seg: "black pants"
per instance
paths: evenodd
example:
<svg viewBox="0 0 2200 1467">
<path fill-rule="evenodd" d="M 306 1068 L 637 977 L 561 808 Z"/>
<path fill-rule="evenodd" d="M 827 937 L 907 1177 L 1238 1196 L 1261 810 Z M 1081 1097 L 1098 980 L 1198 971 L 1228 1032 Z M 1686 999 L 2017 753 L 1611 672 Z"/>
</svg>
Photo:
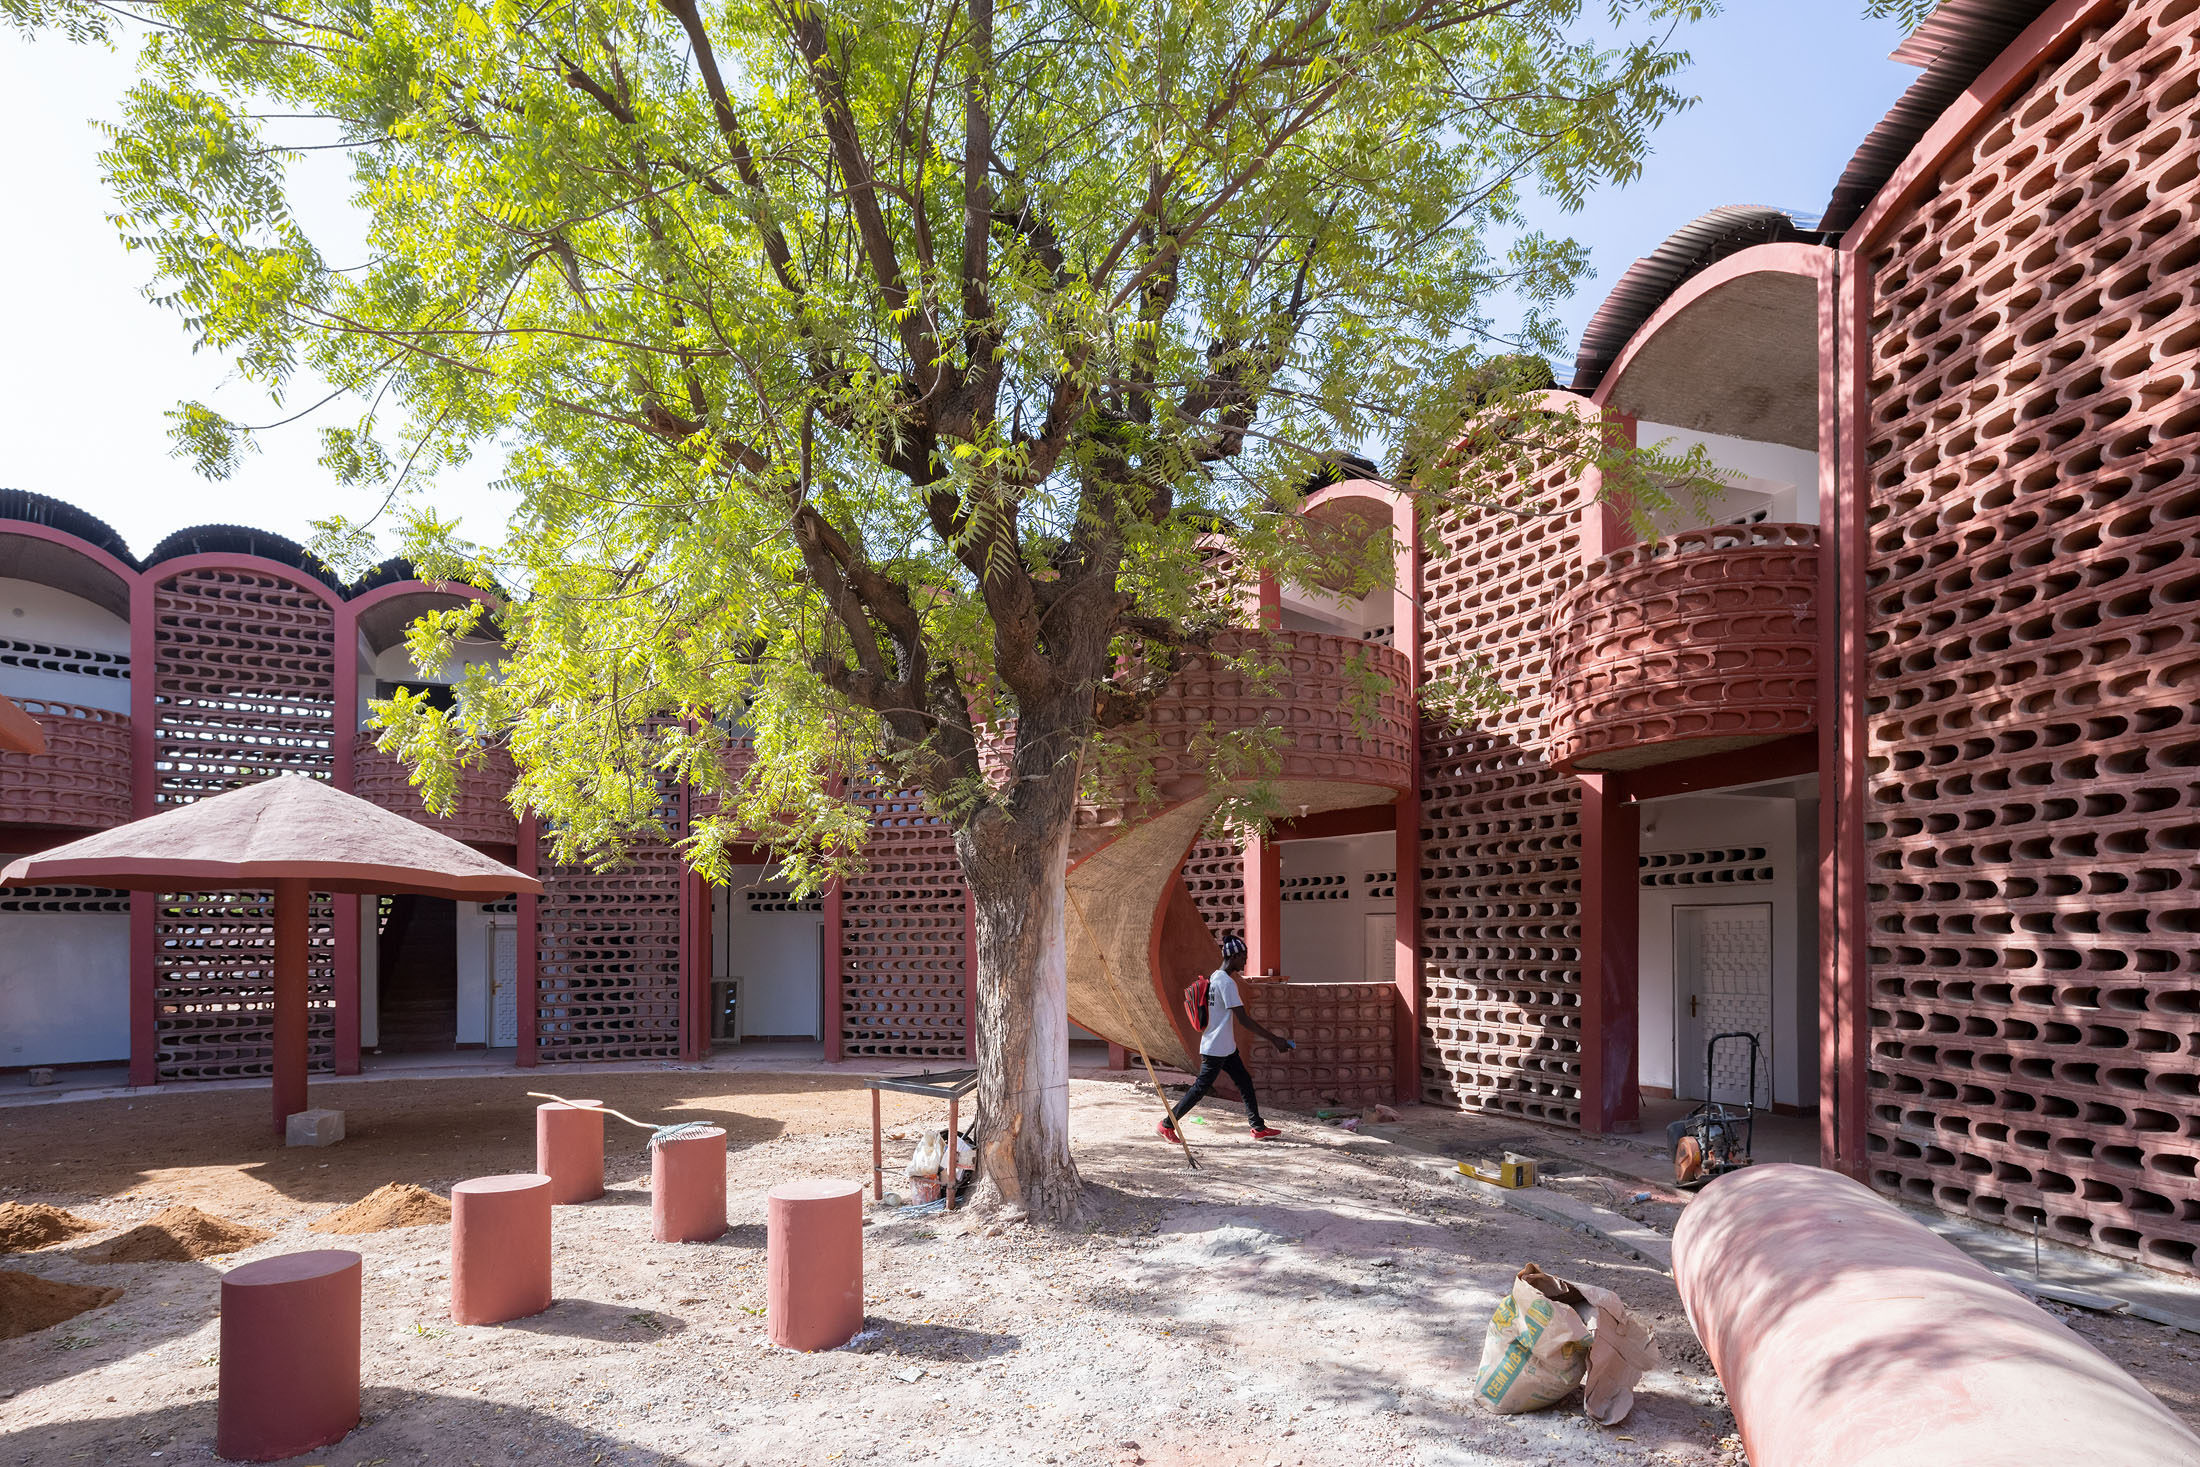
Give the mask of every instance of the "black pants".
<svg viewBox="0 0 2200 1467">
<path fill-rule="evenodd" d="M 1219 1076 L 1227 1074 L 1239 1090 L 1245 1104 L 1250 1125 L 1258 1129 L 1262 1123 L 1251 1075 L 1239 1054 L 1234 1051 L 1227 1055 L 1205 1056 L 1199 1073 L 1186 1093 L 1173 1109 L 1173 1117 L 1180 1120 L 1206 1096 Z"/>
</svg>

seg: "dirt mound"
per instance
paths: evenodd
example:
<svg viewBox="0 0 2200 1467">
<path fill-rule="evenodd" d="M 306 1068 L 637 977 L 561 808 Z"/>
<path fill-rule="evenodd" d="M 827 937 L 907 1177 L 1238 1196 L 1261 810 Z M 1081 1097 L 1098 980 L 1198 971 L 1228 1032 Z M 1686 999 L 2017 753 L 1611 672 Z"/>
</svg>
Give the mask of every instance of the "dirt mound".
<svg viewBox="0 0 2200 1467">
<path fill-rule="evenodd" d="M 162 1261 L 193 1261 L 237 1251 L 270 1239 L 272 1232 L 207 1214 L 184 1204 L 163 1209 L 146 1222 L 84 1252 L 82 1256 L 97 1263 L 138 1263 Z"/>
<path fill-rule="evenodd" d="M 0 1203 L 0 1253 L 30 1251 L 86 1234 L 100 1231 L 104 1225 L 79 1217 L 49 1204 Z"/>
<path fill-rule="evenodd" d="M 121 1298 L 123 1289 L 81 1286 L 13 1270 L 0 1272 L 0 1340 L 10 1339 L 50 1327 Z"/>
<path fill-rule="evenodd" d="M 327 1234 L 360 1234 L 401 1228 L 449 1223 L 452 1213 L 451 1203 L 440 1195 L 409 1183 L 390 1183 L 376 1189 L 361 1200 L 308 1225 L 311 1231 Z"/>
</svg>

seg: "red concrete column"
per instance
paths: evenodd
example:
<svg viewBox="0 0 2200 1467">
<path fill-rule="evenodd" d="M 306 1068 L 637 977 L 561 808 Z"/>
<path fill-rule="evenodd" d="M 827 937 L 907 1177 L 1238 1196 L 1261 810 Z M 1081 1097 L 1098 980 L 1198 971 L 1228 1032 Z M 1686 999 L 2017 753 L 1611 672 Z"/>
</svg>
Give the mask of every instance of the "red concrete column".
<svg viewBox="0 0 2200 1467">
<path fill-rule="evenodd" d="M 1581 1129 L 1592 1134 L 1639 1129 L 1639 941 L 1639 808 L 1626 799 L 1620 775 L 1583 773 L 1580 821 L 1582 969 L 1581 978 Z"/>
<path fill-rule="evenodd" d="M 965 974 L 964 997 L 965 1033 L 965 1057 L 975 1061 L 977 1056 L 978 1016 L 978 961 L 976 932 L 977 922 L 974 893 L 966 885 L 964 905 L 964 952 Z"/>
<path fill-rule="evenodd" d="M 2200 1461 L 2200 1440 L 2133 1378 L 1978 1263 L 1854 1180 L 1816 1167 L 1760 1165 L 1713 1180 L 1682 1215 L 1673 1239 L 1674 1276 L 1689 1317 L 1727 1393 L 1751 1467 L 1911 1467 L 1915 1464 L 2085 1463 L 2089 1467 L 2152 1467 Z"/>
<path fill-rule="evenodd" d="M 529 1173 L 470 1179 L 452 1188 L 451 1318 L 459 1324 L 493 1324 L 537 1314 L 551 1305 L 551 1182 L 547 1176 Z"/>
<path fill-rule="evenodd" d="M 1393 1097 L 1399 1104 L 1418 1100 L 1421 1090 L 1420 1063 L 1421 1037 L 1426 1021 L 1426 998 L 1422 983 L 1420 908 L 1421 745 L 1417 730 L 1409 751 L 1410 787 L 1399 795 L 1395 807 L 1395 981 L 1402 1003 L 1394 1041 Z M 1417 499 L 1402 492 L 1393 500 L 1393 645 L 1407 657 L 1409 696 L 1416 698 L 1425 676 L 1422 612 L 1424 555 L 1418 531 Z"/>
<path fill-rule="evenodd" d="M 1868 1075 L 1867 873 L 1864 837 L 1867 792 L 1866 727 L 1868 649 L 1865 606 L 1870 545 L 1866 493 L 1870 433 L 1870 277 L 1853 252 L 1842 252 L 1835 333 L 1839 359 L 1836 381 L 1840 473 L 1833 490 L 1834 533 L 1821 542 L 1831 548 L 1831 567 L 1821 572 L 1821 588 L 1834 592 L 1834 610 L 1820 609 L 1821 624 L 1834 626 L 1835 662 L 1821 672 L 1821 685 L 1833 686 L 1832 763 L 1821 765 L 1832 785 L 1821 792 L 1822 843 L 1834 876 L 1821 917 L 1821 940 L 1828 948 L 1821 1000 L 1821 1155 L 1824 1162 L 1860 1179 L 1865 1173 Z"/>
<path fill-rule="evenodd" d="M 1113 1071 L 1124 1071 L 1128 1068 L 1129 1050 L 1125 1047 L 1110 1040 L 1108 1044 L 1108 1070 Z"/>
<path fill-rule="evenodd" d="M 652 1141 L 652 1237 L 659 1242 L 696 1243 L 713 1241 L 726 1231 L 726 1131 L 714 1126 L 700 1133 Z"/>
<path fill-rule="evenodd" d="M 552 1205 L 569 1205 L 596 1199 L 604 1194 L 604 1117 L 600 1100 L 585 1099 L 568 1102 L 549 1101 L 536 1107 L 537 1173 L 549 1178 Z"/>
<path fill-rule="evenodd" d="M 360 945 L 362 929 L 359 897 L 336 894 L 331 900 L 332 920 L 334 1029 L 333 1044 L 333 1070 L 338 1075 L 361 1074 L 361 1034 L 362 1030 Z"/>
<path fill-rule="evenodd" d="M 131 819 L 143 819 L 155 813 L 158 788 L 157 741 L 158 614 L 155 582 L 150 576 L 130 576 L 131 681 L 130 685 Z M 129 967 L 130 1086 L 157 1084 L 158 1074 L 157 983 L 159 959 L 157 920 L 159 894 L 135 890 L 131 895 Z"/>
<path fill-rule="evenodd" d="M 272 1044 L 274 1130 L 279 1138 L 285 1134 L 287 1117 L 307 1108 L 308 1015 L 307 982 L 310 893 L 303 879 L 279 879 L 274 883 Z"/>
<path fill-rule="evenodd" d="M 824 931 L 824 1011 L 825 1017 L 824 1058 L 829 1062 L 839 1062 L 843 1057 L 843 974 L 842 889 L 840 881 L 834 880 L 826 889 L 823 899 Z"/>
<path fill-rule="evenodd" d="M 257 1261 L 230 1270 L 221 1278 L 216 1452 L 232 1461 L 274 1461 L 338 1442 L 356 1426 L 360 1417 L 362 1260 L 358 1252 L 315 1249 Z"/>
<path fill-rule="evenodd" d="M 146 891 L 130 892 L 128 1010 L 130 1055 L 128 1083 L 133 1087 L 157 1084 L 158 1076 L 157 982 L 159 949 L 157 928 L 158 894 Z"/>
<path fill-rule="evenodd" d="M 1245 845 L 1243 875 L 1247 927 L 1244 935 L 1248 950 L 1247 972 L 1256 977 L 1283 973 L 1280 934 L 1280 844 L 1272 840 L 1250 839 Z"/>
<path fill-rule="evenodd" d="M 863 1325 L 861 1185 L 853 1182 L 824 1180 L 780 1184 L 767 1194 L 767 1319 L 769 1338 L 782 1347 L 806 1351 L 839 1347 L 859 1333 Z"/>
</svg>

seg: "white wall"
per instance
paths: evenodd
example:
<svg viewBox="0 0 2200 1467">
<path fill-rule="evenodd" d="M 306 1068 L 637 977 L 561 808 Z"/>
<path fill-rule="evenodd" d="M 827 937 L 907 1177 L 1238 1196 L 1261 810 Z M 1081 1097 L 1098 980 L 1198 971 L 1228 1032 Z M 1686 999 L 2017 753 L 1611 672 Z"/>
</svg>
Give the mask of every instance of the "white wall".
<svg viewBox="0 0 2200 1467">
<path fill-rule="evenodd" d="M 1279 842 L 1279 859 L 1284 899 L 1280 904 L 1282 965 L 1284 974 L 1296 982 L 1367 982 L 1366 919 L 1372 915 L 1395 916 L 1395 895 L 1375 896 L 1365 877 L 1368 872 L 1395 873 L 1396 840 L 1391 832 Z M 1343 899 L 1292 900 L 1292 878 L 1342 877 Z M 1376 982 L 1393 976 L 1388 972 L 1371 975 Z M 1394 892 L 1394 881 L 1382 885 L 1384 893 Z M 1340 889 L 1332 886 L 1312 888 L 1321 891 Z"/>
<path fill-rule="evenodd" d="M 359 644 L 359 704 L 362 728 L 370 714 L 369 704 L 377 697 L 377 681 L 402 682 L 417 685 L 421 682 L 455 684 L 461 681 L 471 666 L 480 665 L 493 668 L 503 661 L 505 650 L 501 642 L 467 642 L 459 644 L 440 668 L 425 674 L 416 667 L 402 641 L 376 654 L 362 634 Z"/>
<path fill-rule="evenodd" d="M 0 577 L 0 637 L 86 651 L 110 653 L 128 658 L 130 643 L 127 621 L 82 598 L 34 582 Z M 47 698 L 125 714 L 130 710 L 129 678 L 0 666 L 0 693 L 14 698 Z"/>
<path fill-rule="evenodd" d="M 820 961 L 822 912 L 751 911 L 749 897 L 751 888 L 778 885 L 777 873 L 757 864 L 734 868 L 728 887 L 713 890 L 714 930 L 712 961 L 714 978 L 742 978 L 740 1025 L 744 1036 L 823 1036 L 823 987 Z"/>
<path fill-rule="evenodd" d="M 457 902 L 455 918 L 456 961 L 456 1044 L 487 1044 L 489 1028 L 489 920 L 478 903 Z"/>
<path fill-rule="evenodd" d="M 1378 629 L 1390 629 L 1395 618 L 1395 602 L 1391 588 L 1384 585 L 1356 600 L 1339 597 L 1318 589 L 1283 586 L 1279 591 L 1280 607 L 1279 625 L 1286 630 L 1310 631 L 1356 637 Z M 1388 635 L 1381 639 L 1388 645 Z"/>
<path fill-rule="evenodd" d="M 1645 421 L 1638 424 L 1638 445 L 1677 454 L 1701 445 L 1717 467 L 1736 475 L 1725 493 L 1713 496 L 1704 513 L 1696 513 L 1692 506 L 1659 526 L 1664 533 L 1728 522 L 1753 509 L 1764 508 L 1771 523 L 1819 524 L 1818 454 L 1782 445 L 1694 431 Z"/>
<path fill-rule="evenodd" d="M 129 1054 L 129 919 L 127 913 L 76 913 L 0 912 L 0 1067 L 128 1060 Z"/>
<path fill-rule="evenodd" d="M 1804 1107 L 1816 1103 L 1816 1043 L 1802 1043 L 1804 1026 L 1815 1036 L 1815 898 L 1808 900 L 1809 933 L 1804 932 L 1801 894 L 1809 892 L 1810 867 L 1798 871 L 1798 802 L 1783 796 L 1714 795 L 1677 797 L 1646 802 L 1640 808 L 1644 854 L 1726 847 L 1764 847 L 1774 869 L 1773 881 L 1729 886 L 1647 887 L 1639 889 L 1639 1005 L 1640 1081 L 1643 1085 L 1692 1092 L 1701 1088 L 1702 1054 L 1678 1055 L 1672 912 L 1676 906 L 1766 903 L 1772 905 L 1773 1007 L 1769 1058 L 1775 1102 Z M 1676 1065 L 1686 1065 L 1686 1081 L 1676 1087 Z"/>
</svg>

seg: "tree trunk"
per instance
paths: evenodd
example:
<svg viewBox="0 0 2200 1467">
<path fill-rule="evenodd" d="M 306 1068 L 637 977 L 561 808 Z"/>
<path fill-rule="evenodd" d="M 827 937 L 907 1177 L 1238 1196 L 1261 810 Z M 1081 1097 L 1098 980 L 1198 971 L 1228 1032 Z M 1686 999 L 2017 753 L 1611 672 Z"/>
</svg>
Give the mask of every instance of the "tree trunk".
<svg viewBox="0 0 2200 1467">
<path fill-rule="evenodd" d="M 1059 813 L 1049 808 L 1044 820 L 1028 814 L 1010 831 L 962 842 L 964 871 L 972 887 L 976 921 L 978 1024 L 980 1204 L 1019 1209 L 1034 1222 L 1071 1221 L 1083 1211 L 1082 1183 L 1070 1154 L 1068 1117 L 1067 912 L 1066 861 L 1075 805 L 1063 801 Z"/>
</svg>

